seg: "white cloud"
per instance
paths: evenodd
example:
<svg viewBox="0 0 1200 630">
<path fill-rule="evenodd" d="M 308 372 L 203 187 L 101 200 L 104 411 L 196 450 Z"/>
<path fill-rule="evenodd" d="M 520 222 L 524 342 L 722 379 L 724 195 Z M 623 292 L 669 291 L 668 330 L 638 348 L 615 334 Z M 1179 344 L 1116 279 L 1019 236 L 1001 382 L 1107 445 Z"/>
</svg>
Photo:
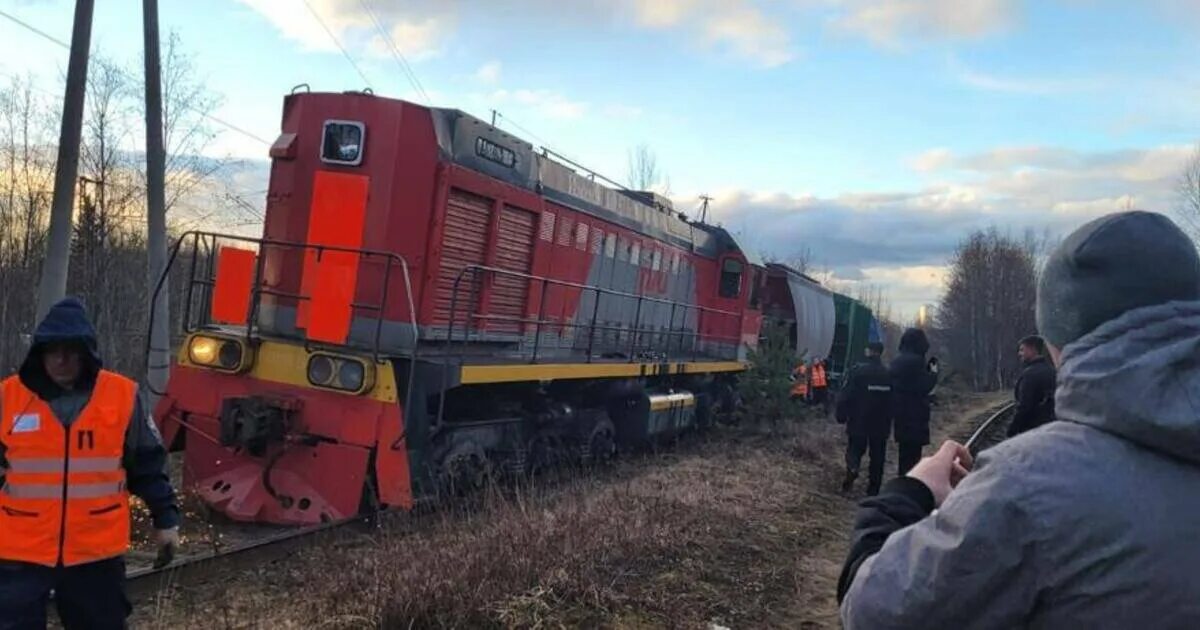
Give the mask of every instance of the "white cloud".
<svg viewBox="0 0 1200 630">
<path fill-rule="evenodd" d="M 435 56 L 441 53 L 441 44 L 448 35 L 450 30 L 450 24 L 448 19 L 439 17 L 428 17 L 423 19 L 409 21 L 403 20 L 397 20 L 391 26 L 391 44 L 403 55 L 411 61 L 424 59 Z M 373 44 L 387 44 L 379 38 L 373 38 Z"/>
<path fill-rule="evenodd" d="M 370 13 L 360 0 L 307 0 L 313 11 L 309 11 L 303 0 L 238 0 L 266 17 L 286 37 L 298 42 L 310 50 L 336 52 L 337 48 L 321 22 L 351 51 L 382 57 L 390 55 L 390 47 L 379 35 L 374 18 L 381 22 L 397 48 L 407 57 L 418 60 L 440 54 L 454 34 L 458 21 L 496 8 L 489 4 L 458 0 L 415 0 L 404 2 L 369 2 Z M 731 55 L 765 67 L 774 67 L 786 63 L 796 56 L 789 31 L 771 18 L 752 0 L 618 0 L 618 17 L 638 28 L 657 30 L 679 30 L 709 47 L 726 49 Z M 523 10 L 566 23 L 571 28 L 594 28 L 598 22 L 613 16 L 613 4 L 592 0 L 580 2 L 552 2 L 548 0 L 514 0 L 512 10 Z M 320 22 L 311 14 L 315 11 L 320 17 Z"/>
<path fill-rule="evenodd" d="M 572 100 L 560 93 L 549 90 L 518 89 L 514 90 L 500 89 L 490 94 L 488 98 L 492 102 L 498 105 L 509 103 L 532 109 L 538 113 L 545 116 L 558 119 L 576 119 L 582 117 L 588 110 L 590 106 L 586 103 Z"/>
<path fill-rule="evenodd" d="M 737 56 L 751 60 L 765 67 L 776 67 L 787 63 L 795 58 L 796 54 L 791 43 L 789 31 L 757 9 L 747 5 L 732 7 L 728 3 L 724 12 L 709 19 L 704 28 L 706 36 L 710 42 L 720 45 L 727 45 Z"/>
<path fill-rule="evenodd" d="M 941 170 L 947 166 L 953 159 L 953 154 L 948 148 L 934 148 L 926 151 L 910 159 L 909 164 L 913 169 L 919 172 L 929 172 Z"/>
<path fill-rule="evenodd" d="M 916 170 L 930 174 L 965 173 L 990 177 L 992 188 L 1003 191 L 1026 190 L 1031 187 L 1038 188 L 1057 182 L 1058 189 L 1084 192 L 1082 186 L 1102 186 L 1106 184 L 1135 185 L 1155 185 L 1177 178 L 1183 163 L 1194 149 L 1187 144 L 1100 152 L 1085 152 L 1058 147 L 1036 146 L 1010 146 L 968 155 L 957 155 L 945 149 L 930 150 L 913 158 L 910 163 Z"/>
<path fill-rule="evenodd" d="M 842 9 L 832 18 L 832 24 L 837 30 L 861 36 L 880 46 L 892 48 L 902 47 L 915 41 L 950 39 L 978 39 L 1003 31 L 1019 20 L 1021 9 L 1020 0 L 835 0 L 826 4 L 834 4 Z"/>
<path fill-rule="evenodd" d="M 1104 82 L 1093 78 L 1081 78 L 1077 77 L 1063 78 L 1027 77 L 1005 76 L 984 72 L 971 68 L 955 57 L 951 56 L 948 63 L 951 71 L 961 83 L 981 91 L 1040 96 L 1095 91 L 1105 88 Z"/>
<path fill-rule="evenodd" d="M 997 227 L 1021 238 L 1027 230 L 1061 236 L 1092 218 L 1132 207 L 1171 214 L 1176 207 L 1175 184 L 1191 147 L 1169 146 L 1098 152 L 1039 146 L 1002 147 L 974 154 L 959 155 L 945 148 L 929 150 L 909 162 L 934 181 L 916 190 L 887 193 L 849 193 L 833 197 L 728 190 L 714 194 L 710 215 L 746 239 L 753 249 L 785 258 L 810 248 L 815 266 L 834 270 L 834 277 L 883 287 L 901 314 L 912 314 L 920 304 L 936 302 L 941 289 L 942 269 L 963 237 L 973 230 Z M 695 196 L 680 195 L 676 207 L 691 207 Z"/>
<path fill-rule="evenodd" d="M 703 3 L 699 0 L 630 0 L 630 4 L 635 16 L 636 21 L 639 25 L 651 28 L 667 28 L 677 26 L 681 23 L 697 8 Z"/>
<path fill-rule="evenodd" d="M 792 61 L 797 55 L 791 34 L 782 24 L 749 0 L 622 0 L 632 12 L 637 25 L 652 29 L 679 29 L 700 37 L 708 46 L 726 49 L 735 56 L 766 68 L 776 67 Z"/>
<path fill-rule="evenodd" d="M 492 85 L 497 84 L 500 80 L 502 72 L 502 65 L 500 61 L 493 60 L 487 62 L 478 68 L 474 74 L 475 79 L 485 84 Z"/>
<path fill-rule="evenodd" d="M 389 57 L 392 45 L 411 62 L 438 55 L 446 39 L 453 30 L 455 14 L 452 6 L 429 2 L 404 3 L 370 2 L 371 12 L 367 11 L 360 0 L 302 0 L 238 0 L 269 20 L 283 35 L 310 50 L 336 53 L 339 49 L 330 34 L 352 53 Z M 390 36 L 390 42 L 384 40 L 380 35 L 376 20 Z"/>
</svg>

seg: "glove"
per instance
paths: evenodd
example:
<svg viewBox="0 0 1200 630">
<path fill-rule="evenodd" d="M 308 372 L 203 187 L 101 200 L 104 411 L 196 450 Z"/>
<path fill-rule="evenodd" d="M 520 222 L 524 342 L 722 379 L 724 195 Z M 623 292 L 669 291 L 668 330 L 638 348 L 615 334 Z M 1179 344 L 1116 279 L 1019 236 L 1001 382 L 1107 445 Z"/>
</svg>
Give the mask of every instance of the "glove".
<svg viewBox="0 0 1200 630">
<path fill-rule="evenodd" d="M 154 569 L 161 569 L 169 565 L 173 562 L 176 551 L 180 544 L 179 527 L 172 527 L 174 528 L 155 530 L 155 541 L 158 547 L 158 554 L 153 566 Z"/>
<path fill-rule="evenodd" d="M 929 371 L 934 374 L 937 374 L 939 370 L 938 358 L 934 357 L 929 359 L 927 366 Z"/>
</svg>

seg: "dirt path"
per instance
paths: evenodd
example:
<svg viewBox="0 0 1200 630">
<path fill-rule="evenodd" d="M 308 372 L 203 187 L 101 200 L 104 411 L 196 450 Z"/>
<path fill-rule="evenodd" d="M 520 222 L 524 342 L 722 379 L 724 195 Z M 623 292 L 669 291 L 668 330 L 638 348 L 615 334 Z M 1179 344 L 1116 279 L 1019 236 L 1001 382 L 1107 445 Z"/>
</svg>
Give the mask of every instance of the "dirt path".
<svg viewBox="0 0 1200 630">
<path fill-rule="evenodd" d="M 789 627 L 838 628 L 834 595 L 856 499 L 840 494 L 843 439 L 840 426 L 810 417 L 791 430 L 766 436 L 731 428 L 681 445 L 670 452 L 626 462 L 608 474 L 492 497 L 476 510 L 424 520 L 420 526 L 399 523 L 368 539 L 334 540 L 281 562 L 228 576 L 221 583 L 165 589 L 155 603 L 140 605 L 133 627 L 229 627 L 663 627 L 704 628 L 714 623 L 733 628 Z M 954 396 L 935 411 L 935 438 L 960 432 L 998 401 L 995 396 Z M 889 472 L 894 474 L 895 452 L 889 454 Z"/>
</svg>

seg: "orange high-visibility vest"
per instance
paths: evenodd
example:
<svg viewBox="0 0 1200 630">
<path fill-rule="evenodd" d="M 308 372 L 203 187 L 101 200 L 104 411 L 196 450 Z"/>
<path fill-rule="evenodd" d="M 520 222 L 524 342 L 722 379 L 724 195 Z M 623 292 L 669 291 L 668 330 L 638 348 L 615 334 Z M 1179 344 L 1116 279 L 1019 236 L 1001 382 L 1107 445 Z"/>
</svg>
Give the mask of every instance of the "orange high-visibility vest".
<svg viewBox="0 0 1200 630">
<path fill-rule="evenodd" d="M 802 363 L 793 370 L 792 375 L 794 379 L 790 394 L 794 397 L 803 397 L 807 396 L 808 389 L 807 366 Z"/>
<path fill-rule="evenodd" d="M 134 409 L 137 387 L 135 382 L 105 370 L 99 373 L 90 399 L 70 429 L 65 429 L 46 403 L 13 376 L 0 383 L 0 442 L 4 443 L 7 466 L 4 485 L 0 490 L 0 560 L 27 562 L 52 567 L 77 565 L 123 555 L 128 550 L 130 538 L 130 515 L 126 476 L 122 463 L 127 427 Z"/>
<path fill-rule="evenodd" d="M 827 388 L 827 381 L 825 369 L 823 365 L 818 363 L 813 366 L 811 379 L 812 379 L 812 388 Z"/>
</svg>

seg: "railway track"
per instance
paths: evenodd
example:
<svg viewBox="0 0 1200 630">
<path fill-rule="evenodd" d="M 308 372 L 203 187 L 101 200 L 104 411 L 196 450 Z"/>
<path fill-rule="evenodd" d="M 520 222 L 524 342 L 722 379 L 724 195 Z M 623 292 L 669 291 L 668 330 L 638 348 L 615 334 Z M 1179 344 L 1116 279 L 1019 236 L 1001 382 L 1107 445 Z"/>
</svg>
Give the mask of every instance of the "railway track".
<svg viewBox="0 0 1200 630">
<path fill-rule="evenodd" d="M 381 527 L 384 521 L 402 516 L 410 519 L 429 510 L 421 509 L 414 512 L 391 510 L 334 523 L 326 523 L 298 529 L 263 527 L 263 535 L 256 537 L 248 537 L 239 543 L 177 558 L 170 566 L 160 569 L 144 566 L 133 566 L 127 576 L 127 588 L 129 597 L 136 602 L 153 599 L 166 589 L 197 583 L 222 579 L 231 571 L 264 565 L 286 557 L 304 548 L 322 544 L 338 544 L 344 541 L 370 535 Z M 966 444 L 974 455 L 1002 441 L 1015 407 L 1011 402 L 992 411 L 967 434 L 961 434 L 955 437 Z"/>
<path fill-rule="evenodd" d="M 261 537 L 223 548 L 215 548 L 210 551 L 179 557 L 169 566 L 159 569 L 148 566 L 132 568 L 127 574 L 127 589 L 129 598 L 136 601 L 152 598 L 164 589 L 177 585 L 216 578 L 229 571 L 254 565 L 262 565 L 284 557 L 302 548 L 323 542 L 331 542 L 351 536 L 367 534 L 378 526 L 380 519 L 400 512 L 387 511 L 348 520 L 295 529 L 271 528 Z"/>
<path fill-rule="evenodd" d="M 973 455 L 977 455 L 984 450 L 996 445 L 1004 439 L 1015 410 L 1015 403 L 1009 402 L 991 412 L 965 439 L 965 444 Z"/>
</svg>

